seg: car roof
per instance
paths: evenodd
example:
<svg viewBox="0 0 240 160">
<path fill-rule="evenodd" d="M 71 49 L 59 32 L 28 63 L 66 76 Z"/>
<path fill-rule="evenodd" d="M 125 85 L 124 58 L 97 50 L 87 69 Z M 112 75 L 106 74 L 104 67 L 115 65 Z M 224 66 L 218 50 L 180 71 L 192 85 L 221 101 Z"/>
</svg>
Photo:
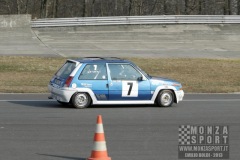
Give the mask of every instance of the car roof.
<svg viewBox="0 0 240 160">
<path fill-rule="evenodd" d="M 81 63 L 129 63 L 133 64 L 133 63 L 127 60 L 116 57 L 85 57 L 81 58 L 74 60 L 77 61 Z"/>
</svg>

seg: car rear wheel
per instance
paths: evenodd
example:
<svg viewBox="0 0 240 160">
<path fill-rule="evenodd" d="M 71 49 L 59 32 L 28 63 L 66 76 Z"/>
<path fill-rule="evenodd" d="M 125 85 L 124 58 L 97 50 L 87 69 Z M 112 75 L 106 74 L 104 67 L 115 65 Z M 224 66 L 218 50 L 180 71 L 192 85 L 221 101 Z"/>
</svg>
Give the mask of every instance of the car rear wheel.
<svg viewBox="0 0 240 160">
<path fill-rule="evenodd" d="M 158 105 L 162 107 L 169 107 L 173 104 L 174 100 L 174 96 L 172 91 L 168 90 L 163 90 L 158 94 L 157 101 Z"/>
<path fill-rule="evenodd" d="M 81 109 L 86 108 L 90 105 L 91 101 L 91 100 L 90 96 L 86 93 L 75 93 L 72 98 L 72 103 L 75 108 Z"/>
</svg>

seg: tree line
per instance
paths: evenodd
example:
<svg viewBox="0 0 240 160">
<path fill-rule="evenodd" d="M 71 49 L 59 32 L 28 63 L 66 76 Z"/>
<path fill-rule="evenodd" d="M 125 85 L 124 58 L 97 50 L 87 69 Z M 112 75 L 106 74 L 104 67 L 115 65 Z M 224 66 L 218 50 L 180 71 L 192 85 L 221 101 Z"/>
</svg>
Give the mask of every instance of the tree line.
<svg viewBox="0 0 240 160">
<path fill-rule="evenodd" d="M 240 15 L 240 0 L 0 0 L 0 15 L 11 14 L 31 14 L 33 18 L 54 18 L 77 17 L 90 17 L 113 16 L 130 16 L 153 15 Z"/>
</svg>

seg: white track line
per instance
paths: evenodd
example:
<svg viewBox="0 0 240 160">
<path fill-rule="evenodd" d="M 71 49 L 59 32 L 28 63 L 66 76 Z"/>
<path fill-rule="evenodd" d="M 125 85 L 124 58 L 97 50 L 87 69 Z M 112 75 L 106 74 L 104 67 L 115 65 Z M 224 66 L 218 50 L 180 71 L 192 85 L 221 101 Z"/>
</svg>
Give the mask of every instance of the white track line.
<svg viewBox="0 0 240 160">
<path fill-rule="evenodd" d="M 183 100 L 183 102 L 214 102 L 218 101 L 221 102 L 225 102 L 226 100 L 226 102 L 230 101 L 228 102 L 236 101 L 240 101 L 240 99 L 195 99 L 191 100 Z"/>
<path fill-rule="evenodd" d="M 55 100 L 53 100 L 0 100 L 0 102 L 51 102 Z"/>
<path fill-rule="evenodd" d="M 194 99 L 190 100 L 183 100 L 183 102 L 217 102 L 215 101 L 224 102 L 229 102 L 236 101 L 240 101 L 240 99 Z M 25 99 L 27 100 L 0 100 L 0 102 L 52 102 L 56 100 L 29 100 Z"/>
</svg>

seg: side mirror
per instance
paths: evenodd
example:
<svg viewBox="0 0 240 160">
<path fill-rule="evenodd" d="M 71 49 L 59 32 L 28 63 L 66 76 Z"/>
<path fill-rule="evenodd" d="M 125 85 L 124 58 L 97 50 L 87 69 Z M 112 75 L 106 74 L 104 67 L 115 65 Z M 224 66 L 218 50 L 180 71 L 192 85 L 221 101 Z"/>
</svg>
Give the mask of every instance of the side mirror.
<svg viewBox="0 0 240 160">
<path fill-rule="evenodd" d="M 137 80 L 139 81 L 143 81 L 143 77 L 138 77 Z"/>
</svg>

